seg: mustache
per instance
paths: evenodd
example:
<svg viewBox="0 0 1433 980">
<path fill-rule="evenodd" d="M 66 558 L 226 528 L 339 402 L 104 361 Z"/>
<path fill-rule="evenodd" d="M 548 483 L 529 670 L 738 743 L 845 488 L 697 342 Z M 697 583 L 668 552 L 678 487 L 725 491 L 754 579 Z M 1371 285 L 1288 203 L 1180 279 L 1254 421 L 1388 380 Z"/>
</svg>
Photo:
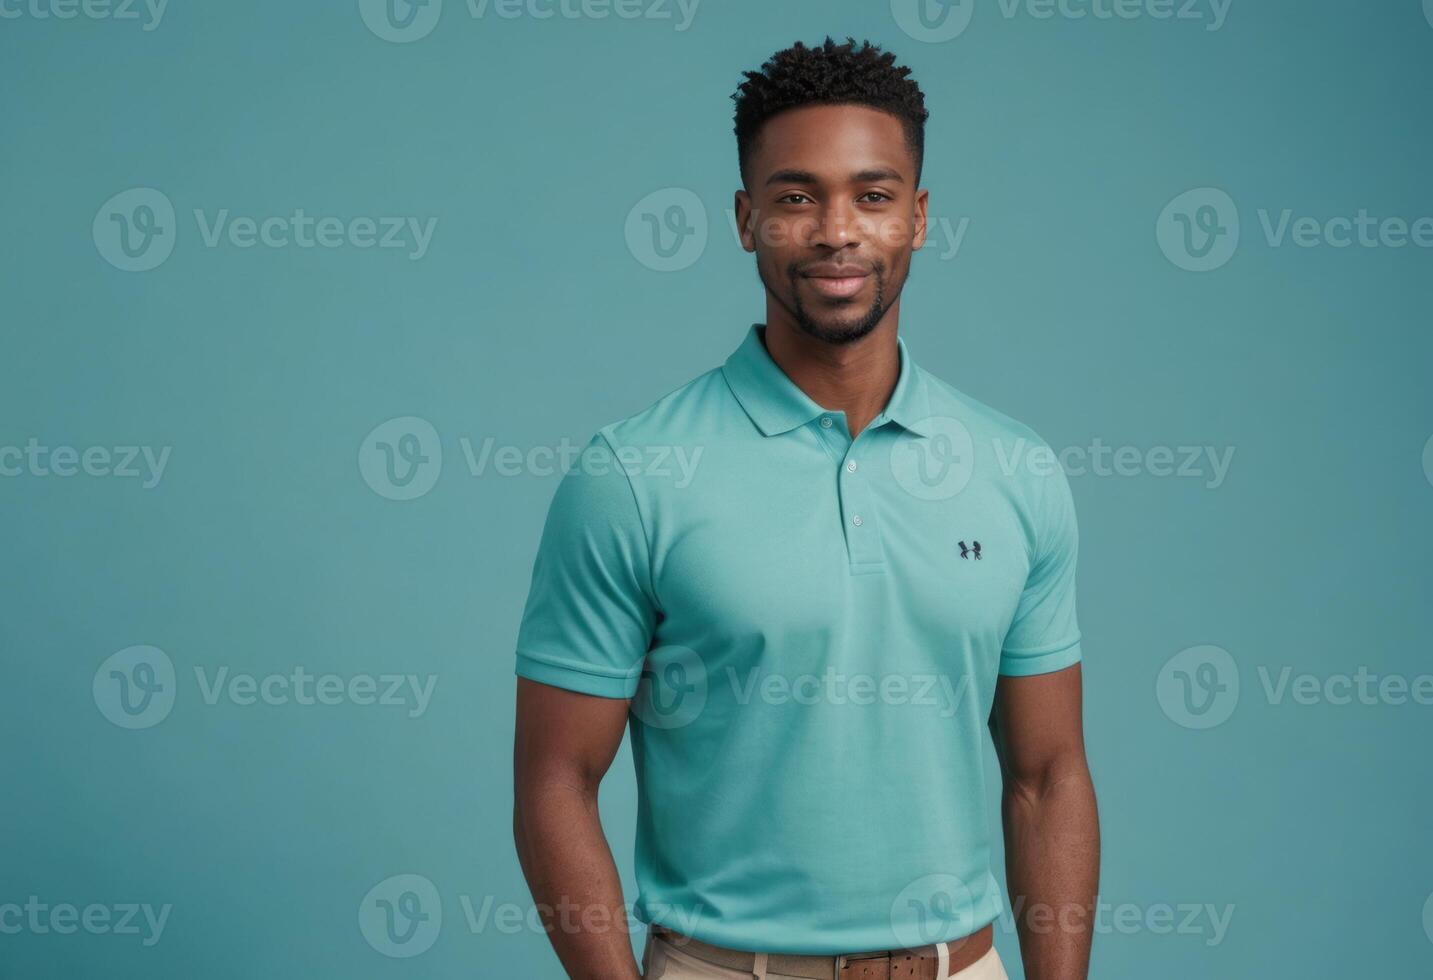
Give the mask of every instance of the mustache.
<svg viewBox="0 0 1433 980">
<path fill-rule="evenodd" d="M 882 277 L 885 269 L 884 263 L 872 262 L 868 264 L 852 263 L 847 266 L 839 263 L 834 263 L 828 260 L 819 260 L 801 263 L 793 262 L 788 265 L 788 274 L 793 278 L 807 276 L 810 270 L 827 265 L 838 265 L 844 268 L 849 268 L 852 275 L 870 275 L 878 277 Z"/>
</svg>

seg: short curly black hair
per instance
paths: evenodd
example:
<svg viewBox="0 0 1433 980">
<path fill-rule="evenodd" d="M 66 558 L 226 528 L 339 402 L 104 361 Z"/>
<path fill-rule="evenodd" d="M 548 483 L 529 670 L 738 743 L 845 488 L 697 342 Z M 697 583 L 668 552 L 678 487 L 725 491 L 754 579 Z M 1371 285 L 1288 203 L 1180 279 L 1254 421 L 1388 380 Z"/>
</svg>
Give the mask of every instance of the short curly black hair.
<svg viewBox="0 0 1433 980">
<path fill-rule="evenodd" d="M 789 109 L 812 104 L 860 104 L 896 115 L 902 121 L 919 183 L 923 162 L 925 123 L 929 115 L 921 88 L 910 76 L 911 68 L 895 65 L 895 55 L 865 40 L 858 48 L 853 37 L 839 45 L 828 35 L 822 45 L 809 48 L 800 41 L 770 57 L 758 71 L 743 71 L 746 79 L 730 97 L 736 102 L 735 123 L 739 166 L 745 183 L 749 157 L 761 127 L 774 116 Z"/>
</svg>

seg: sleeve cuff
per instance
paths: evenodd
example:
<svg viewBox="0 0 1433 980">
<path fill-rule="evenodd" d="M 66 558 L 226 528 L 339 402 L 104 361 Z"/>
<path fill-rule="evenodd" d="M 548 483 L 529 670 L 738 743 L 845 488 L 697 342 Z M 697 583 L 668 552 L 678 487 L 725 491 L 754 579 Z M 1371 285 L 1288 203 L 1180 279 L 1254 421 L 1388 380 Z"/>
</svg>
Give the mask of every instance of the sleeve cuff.
<svg viewBox="0 0 1433 980">
<path fill-rule="evenodd" d="M 1041 648 L 1029 651 L 1006 650 L 1002 652 L 998 674 L 1005 676 L 1028 676 L 1053 672 L 1070 666 L 1082 660 L 1080 640 L 1076 640 L 1050 648 Z"/>
<path fill-rule="evenodd" d="M 639 685 L 642 661 L 629 671 L 554 658 L 549 656 L 519 651 L 516 658 L 515 674 L 548 685 L 581 693 L 604 697 L 629 699 L 634 696 Z"/>
</svg>

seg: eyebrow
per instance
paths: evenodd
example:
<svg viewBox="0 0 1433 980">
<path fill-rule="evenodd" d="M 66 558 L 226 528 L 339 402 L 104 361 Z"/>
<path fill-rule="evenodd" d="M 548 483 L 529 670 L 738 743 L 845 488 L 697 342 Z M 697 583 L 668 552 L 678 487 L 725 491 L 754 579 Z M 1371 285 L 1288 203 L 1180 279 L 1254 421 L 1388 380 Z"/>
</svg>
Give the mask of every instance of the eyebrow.
<svg viewBox="0 0 1433 980">
<path fill-rule="evenodd" d="M 812 172 L 793 169 L 782 169 L 771 174 L 765 184 L 782 183 L 796 183 L 813 185 L 821 182 Z M 850 180 L 854 183 L 862 183 L 882 181 L 905 182 L 900 172 L 889 168 L 875 168 L 859 171 L 851 175 Z"/>
</svg>

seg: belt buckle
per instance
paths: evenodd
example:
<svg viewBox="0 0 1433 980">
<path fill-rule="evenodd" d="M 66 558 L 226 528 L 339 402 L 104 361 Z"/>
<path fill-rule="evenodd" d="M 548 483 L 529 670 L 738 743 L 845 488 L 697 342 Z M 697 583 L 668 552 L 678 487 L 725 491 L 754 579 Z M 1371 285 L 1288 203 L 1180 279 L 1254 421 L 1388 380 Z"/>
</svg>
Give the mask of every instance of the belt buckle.
<svg viewBox="0 0 1433 980">
<path fill-rule="evenodd" d="M 853 958 L 845 955 L 841 958 L 838 980 L 892 980 L 892 954 L 887 952 L 872 956 Z"/>
</svg>

